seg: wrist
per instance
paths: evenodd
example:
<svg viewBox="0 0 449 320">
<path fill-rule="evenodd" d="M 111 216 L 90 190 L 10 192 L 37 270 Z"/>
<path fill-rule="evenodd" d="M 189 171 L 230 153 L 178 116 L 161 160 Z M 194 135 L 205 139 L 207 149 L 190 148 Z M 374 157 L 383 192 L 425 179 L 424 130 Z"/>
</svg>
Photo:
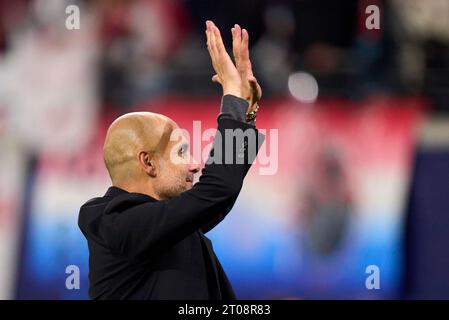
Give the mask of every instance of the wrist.
<svg viewBox="0 0 449 320">
<path fill-rule="evenodd" d="M 230 118 L 242 122 L 246 122 L 246 114 L 248 107 L 247 101 L 237 96 L 231 95 L 223 95 L 221 103 L 221 107 L 219 117 L 226 118 Z"/>
<path fill-rule="evenodd" d="M 244 99 L 243 94 L 242 96 L 242 91 L 239 87 L 227 86 L 223 86 L 223 96 L 227 95 L 231 95 Z"/>
</svg>

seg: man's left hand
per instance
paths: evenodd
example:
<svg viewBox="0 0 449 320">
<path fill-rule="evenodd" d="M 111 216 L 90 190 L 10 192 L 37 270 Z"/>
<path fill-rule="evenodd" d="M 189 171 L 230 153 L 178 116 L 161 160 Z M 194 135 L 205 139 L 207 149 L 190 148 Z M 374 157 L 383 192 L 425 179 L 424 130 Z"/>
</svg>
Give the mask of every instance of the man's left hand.
<svg viewBox="0 0 449 320">
<path fill-rule="evenodd" d="M 262 90 L 255 77 L 252 70 L 252 66 L 249 55 L 249 35 L 246 29 L 242 29 L 237 23 L 231 30 L 232 31 L 233 47 L 233 53 L 236 66 L 242 80 L 242 94 L 249 103 L 248 113 L 252 111 L 257 111 L 258 106 L 257 103 L 262 97 Z"/>
</svg>

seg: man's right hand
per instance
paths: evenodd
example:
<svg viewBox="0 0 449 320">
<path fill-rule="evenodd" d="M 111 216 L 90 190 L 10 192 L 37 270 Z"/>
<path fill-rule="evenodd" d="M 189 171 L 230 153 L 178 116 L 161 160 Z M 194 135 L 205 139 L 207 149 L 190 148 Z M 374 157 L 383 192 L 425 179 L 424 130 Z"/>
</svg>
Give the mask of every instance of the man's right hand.
<svg viewBox="0 0 449 320">
<path fill-rule="evenodd" d="M 212 81 L 220 83 L 223 89 L 223 95 L 230 94 L 244 99 L 242 91 L 242 80 L 239 73 L 226 50 L 219 30 L 212 21 L 207 20 L 206 25 L 207 47 L 210 55 L 213 67 L 216 73 L 212 78 Z"/>
</svg>

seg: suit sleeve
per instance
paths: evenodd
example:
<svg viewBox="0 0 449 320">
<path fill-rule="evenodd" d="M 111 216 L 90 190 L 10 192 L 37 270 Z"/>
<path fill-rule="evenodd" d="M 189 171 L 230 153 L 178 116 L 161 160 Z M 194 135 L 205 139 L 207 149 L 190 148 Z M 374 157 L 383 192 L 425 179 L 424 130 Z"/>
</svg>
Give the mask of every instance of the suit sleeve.
<svg viewBox="0 0 449 320">
<path fill-rule="evenodd" d="M 246 122 L 246 111 L 248 108 L 248 103 L 244 100 L 230 95 L 226 95 L 222 97 L 221 111 L 218 118 L 225 118 L 234 119 L 242 122 Z M 223 220 L 233 207 L 237 199 L 237 194 L 235 197 L 231 198 L 227 204 L 224 204 L 222 211 L 218 212 L 213 218 L 201 227 L 201 232 L 206 233 L 211 230 Z M 248 123 L 254 126 L 254 119 Z"/>
<path fill-rule="evenodd" d="M 218 129 L 214 140 L 214 144 L 199 181 L 189 190 L 170 200 L 147 202 L 134 202 L 128 198 L 122 202 L 118 201 L 104 211 L 103 220 L 107 241 L 116 253 L 131 259 L 147 258 L 164 250 L 194 232 L 220 221 L 233 205 L 242 187 L 243 181 L 265 137 L 252 125 L 226 116 L 218 116 Z M 234 135 L 243 133 L 243 141 Z"/>
</svg>

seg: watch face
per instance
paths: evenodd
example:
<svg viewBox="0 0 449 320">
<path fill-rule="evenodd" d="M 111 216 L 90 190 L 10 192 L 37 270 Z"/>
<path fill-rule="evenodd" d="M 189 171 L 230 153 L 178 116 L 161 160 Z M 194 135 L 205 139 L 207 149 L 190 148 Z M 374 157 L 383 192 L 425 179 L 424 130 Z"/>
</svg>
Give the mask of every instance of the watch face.
<svg viewBox="0 0 449 320">
<path fill-rule="evenodd" d="M 247 116 L 247 120 L 250 121 L 256 118 L 256 112 L 254 111 L 252 111 L 248 113 Z"/>
</svg>

